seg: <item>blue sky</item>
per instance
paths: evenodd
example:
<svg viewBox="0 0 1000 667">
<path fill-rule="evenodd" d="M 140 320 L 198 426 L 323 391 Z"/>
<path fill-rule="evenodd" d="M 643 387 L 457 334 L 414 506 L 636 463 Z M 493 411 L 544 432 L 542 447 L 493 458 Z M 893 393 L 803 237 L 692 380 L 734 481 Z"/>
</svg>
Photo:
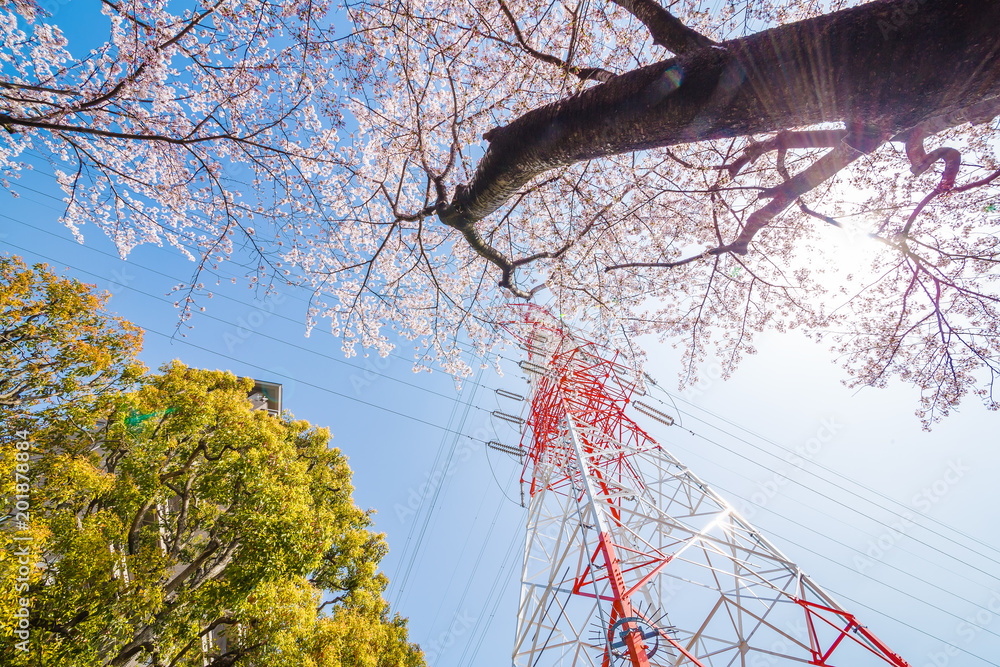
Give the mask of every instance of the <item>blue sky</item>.
<svg viewBox="0 0 1000 667">
<path fill-rule="evenodd" d="M 289 288 L 267 299 L 237 280 L 245 270 L 236 264 L 224 265 L 206 310 L 179 328 L 171 287 L 189 278 L 194 266 L 172 249 L 142 246 L 123 261 L 99 230 L 83 228 L 86 244 L 81 246 L 57 223 L 61 198 L 49 166 L 39 157 L 35 169 L 14 186 L 20 198 L 0 192 L 0 250 L 51 264 L 55 269 L 112 292 L 110 308 L 147 330 L 142 359 L 153 369 L 175 357 L 192 366 L 219 368 L 284 384 L 284 406 L 298 417 L 332 428 L 335 444 L 351 459 L 357 504 L 377 510 L 375 528 L 386 533 L 391 550 L 383 565 L 391 581 L 387 596 L 396 611 L 410 618 L 411 635 L 440 666 L 509 664 L 516 613 L 525 513 L 518 503 L 517 465 L 483 445 L 488 439 L 516 445 L 520 435 L 491 411 L 520 412 L 524 405 L 495 395 L 498 386 L 523 395 L 527 388 L 516 366 L 517 348 L 504 351 L 504 378 L 484 369 L 457 392 L 451 379 L 440 373 L 412 374 L 409 348 L 404 344 L 391 356 L 345 359 L 337 341 L 319 326 L 307 339 L 304 324 L 308 293 Z M 915 667 L 1000 664 L 1000 518 L 996 474 L 1000 466 L 996 416 L 972 400 L 930 433 L 923 432 L 913 412 L 918 392 L 903 385 L 854 393 L 841 386 L 842 373 L 826 351 L 796 334 L 762 336 L 758 350 L 728 382 L 716 379 L 718 367 L 710 364 L 701 385 L 675 392 L 678 351 L 651 341 L 649 371 L 659 382 L 657 407 L 680 418 L 669 428 L 637 415 L 640 424 L 740 510 L 835 597 Z M 58 8 L 54 21 L 77 32 L 92 24 L 97 2 L 75 0 Z"/>
</svg>

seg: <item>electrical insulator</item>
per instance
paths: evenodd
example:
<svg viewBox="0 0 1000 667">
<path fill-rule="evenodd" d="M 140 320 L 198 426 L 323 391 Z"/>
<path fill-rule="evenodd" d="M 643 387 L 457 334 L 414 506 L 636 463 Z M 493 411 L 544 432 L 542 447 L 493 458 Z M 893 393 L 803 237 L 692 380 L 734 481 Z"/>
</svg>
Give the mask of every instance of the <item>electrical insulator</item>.
<svg viewBox="0 0 1000 667">
<path fill-rule="evenodd" d="M 522 426 L 525 420 L 518 416 L 512 415 L 498 410 L 494 410 L 491 414 L 499 419 L 509 422 L 518 426 Z"/>
<path fill-rule="evenodd" d="M 490 441 L 486 443 L 487 447 L 511 456 L 519 460 L 523 460 L 525 453 L 522 448 L 508 445 L 495 441 Z"/>
<path fill-rule="evenodd" d="M 494 391 L 497 395 L 502 397 L 517 401 L 523 401 L 524 397 L 518 394 L 499 388 Z"/>
<path fill-rule="evenodd" d="M 525 372 L 541 376 L 546 373 L 546 369 L 541 365 L 525 360 L 521 360 L 518 364 L 521 369 Z"/>
<path fill-rule="evenodd" d="M 643 403 L 638 401 L 633 401 L 632 404 L 635 409 L 642 414 L 668 426 L 672 426 L 674 423 L 674 419 L 670 416 Z"/>
<path fill-rule="evenodd" d="M 548 350 L 545 348 L 540 346 L 534 345 L 532 341 L 527 342 L 527 343 L 519 345 L 520 349 L 524 350 L 534 355 L 541 356 L 545 356 L 548 354 Z"/>
</svg>

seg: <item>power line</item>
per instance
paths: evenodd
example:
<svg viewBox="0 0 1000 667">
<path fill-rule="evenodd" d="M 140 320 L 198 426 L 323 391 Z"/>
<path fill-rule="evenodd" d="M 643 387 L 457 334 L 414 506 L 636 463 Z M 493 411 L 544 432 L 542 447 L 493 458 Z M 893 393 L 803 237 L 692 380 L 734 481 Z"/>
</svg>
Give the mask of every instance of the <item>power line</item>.
<svg viewBox="0 0 1000 667">
<path fill-rule="evenodd" d="M 256 333 L 264 337 L 310 353 L 318 355 L 333 362 L 382 377 L 418 389 L 422 392 L 435 394 L 452 401 L 457 400 L 455 396 L 450 396 L 380 372 L 376 369 L 363 368 L 340 358 L 325 354 L 275 337 L 257 330 Z M 69 243 L 70 240 L 19 219 L 0 213 L 2 217 Z M 167 304 L 171 303 L 170 299 L 160 296 L 154 295 L 129 285 L 121 284 L 122 287 Z M 61 264 L 62 261 L 10 242 L 11 246 Z M 177 277 L 149 267 L 137 265 L 141 269 L 177 281 Z M 110 253 L 88 246 L 83 246 L 87 251 L 103 255 L 120 261 L 120 258 Z M 298 320 L 273 311 L 269 313 L 273 317 L 297 324 L 303 324 Z M 220 298 L 226 299 L 242 306 L 253 307 L 253 305 L 225 294 L 219 294 Z M 79 267 L 67 264 L 68 268 L 99 278 L 103 276 Z M 229 324 L 226 320 L 205 312 L 197 314 L 198 316 Z M 403 360 L 409 363 L 413 362 L 399 354 L 390 352 L 388 356 Z M 323 333 L 332 337 L 332 333 L 324 329 Z"/>
<path fill-rule="evenodd" d="M 813 465 L 870 493 L 904 509 L 908 510 L 908 507 L 894 498 L 879 491 L 817 461 L 808 461 Z M 678 394 L 677 398 L 691 406 L 717 419 L 782 450 L 787 453 L 793 453 L 781 445 L 766 437 L 687 400 Z M 937 519 L 927 515 L 927 520 L 991 550 L 1000 553 L 1000 549 Z M 774 458 L 781 459 L 778 455 L 737 436 L 733 435 L 713 424 L 697 417 L 689 412 L 689 416 L 722 432 Z M 868 502 L 897 516 L 901 516 L 896 512 L 880 505 L 856 492 L 844 490 Z M 673 402 L 674 397 L 669 392 L 658 385 L 654 385 Z M 993 559 L 970 548 L 966 547 L 974 553 L 988 559 Z M 818 477 L 816 473 L 808 471 L 812 475 Z M 652 398 L 665 405 L 660 399 Z M 1000 561 L 993 560 L 994 563 L 1000 564 Z"/>
<path fill-rule="evenodd" d="M 298 383 L 350 401 L 362 404 L 372 408 L 458 436 L 473 439 L 472 436 L 426 420 L 410 415 L 358 398 L 318 385 L 303 380 L 295 379 Z M 230 356 L 183 339 L 182 343 L 201 350 L 275 375 L 279 375 L 277 371 L 245 360 Z M 168 339 L 173 337 L 155 330 L 143 328 L 144 333 L 152 333 Z"/>
<path fill-rule="evenodd" d="M 358 366 L 347 361 L 288 341 L 258 330 L 255 334 L 260 336 L 338 364 L 345 365 L 355 370 L 372 373 L 391 381 L 416 389 L 422 393 L 438 396 L 452 402 L 458 402 L 457 396 L 450 396 L 427 387 L 406 381 L 377 371 Z M 121 285 L 126 289 L 137 293 L 154 300 L 169 303 L 169 300 L 129 285 Z M 13 243 L 7 243 L 12 247 L 48 260 L 53 262 L 64 263 L 52 257 Z M 327 390 L 336 395 L 386 410 L 395 414 L 402 414 L 363 400 L 346 395 L 332 390 Z M 196 345 L 182 338 L 183 342 L 230 359 L 243 362 L 244 360 Z M 227 320 L 207 313 L 199 313 L 199 316 L 222 323 L 227 324 Z M 68 263 L 67 267 L 84 274 L 99 277 L 99 275 Z M 172 336 L 156 331 L 157 334 L 178 340 Z M 472 406 L 483 413 L 488 411 L 477 406 Z M 479 387 L 481 383 L 477 381 L 470 384 Z M 11 218 L 0 213 L 0 217 Z M 424 424 L 423 420 L 416 419 Z"/>
<path fill-rule="evenodd" d="M 472 633 L 458 661 L 458 666 L 475 664 L 475 658 L 484 639 L 487 629 L 492 626 L 492 620 L 503 597 L 503 588 L 498 588 L 500 584 L 510 578 L 511 572 L 505 573 L 508 569 L 512 570 L 517 561 L 517 553 L 513 550 L 521 543 L 516 539 L 510 539 L 509 544 L 486 597 L 486 601 L 483 607 L 484 612 L 493 599 L 493 605 L 488 618 L 484 617 L 478 618 Z M 476 635 L 479 632 L 479 640 L 469 661 L 464 661 Z M 478 631 L 481 626 L 485 629 Z"/>
<path fill-rule="evenodd" d="M 296 378 L 296 382 L 323 392 L 413 421 L 437 429 L 460 436 L 472 438 L 471 436 L 440 425 L 381 405 Z M 180 342 L 208 353 L 276 375 L 281 375 L 281 372 L 197 344 L 181 337 Z M 291 344 L 261 332 L 262 336 L 281 342 L 339 363 L 343 363 L 354 368 L 361 369 L 356 366 L 303 347 Z M 383 376 L 389 379 L 401 382 L 427 392 L 448 398 L 453 401 L 457 399 L 412 384 L 397 380 L 389 376 Z M 53 261 L 57 260 L 37 252 L 12 243 L 8 244 L 13 247 Z M 177 340 L 173 336 L 138 325 L 146 333 L 152 333 L 171 340 Z M 160 298 L 133 287 L 125 286 L 124 287 L 154 299 Z M 98 275 L 91 272 L 71 265 L 67 265 L 75 270 L 91 275 Z M 219 321 L 224 321 L 219 318 L 212 316 L 206 316 Z M 1 213 L 0 217 L 14 219 Z"/>
<path fill-rule="evenodd" d="M 953 643 L 943 639 L 911 624 L 877 610 L 842 593 L 828 587 L 827 590 L 841 598 L 849 601 L 853 604 L 871 611 L 910 629 L 943 643 L 984 662 L 989 665 L 998 666 L 998 664 L 987 659 L 972 653 L 967 650 L 960 647 Z"/>
<path fill-rule="evenodd" d="M 411 525 L 410 532 L 404 545 L 404 558 L 409 546 L 415 526 L 420 523 L 416 541 L 413 546 L 409 560 L 403 568 L 402 580 L 398 585 L 397 604 L 403 603 L 407 583 L 413 568 L 419 556 L 423 553 L 420 548 L 422 544 L 442 490 L 448 481 L 447 471 L 450 467 L 458 444 L 457 435 L 452 441 L 445 464 L 441 469 L 441 481 L 435 485 L 434 491 L 421 522 L 415 520 Z M 478 387 L 468 393 L 468 398 L 462 405 L 463 409 L 459 429 L 464 428 L 473 401 L 477 392 Z M 452 423 L 456 415 L 459 405 L 455 402 L 448 423 Z M 439 455 L 445 444 L 443 439 L 439 451 Z M 436 465 L 432 469 L 436 473 L 438 469 Z M 481 367 L 478 376 L 482 375 Z"/>
<path fill-rule="evenodd" d="M 899 544 L 899 550 L 936 567 L 955 575 L 977 586 L 981 586 L 979 582 L 958 571 L 943 566 L 918 553 L 909 550 Z M 727 494 L 745 501 L 755 507 L 803 527 L 822 536 L 832 540 L 828 535 L 791 519 L 763 505 L 756 503 L 742 495 L 727 490 Z M 801 505 L 830 519 L 855 530 L 870 538 L 879 537 L 866 532 L 856 524 L 844 520 L 802 501 L 798 501 Z M 749 481 L 757 481 L 744 474 L 712 460 L 713 465 Z M 918 579 L 925 583 L 929 583 L 913 574 L 885 562 L 886 566 Z M 671 447 L 686 452 L 687 455 L 696 456 L 696 453 L 680 445 L 672 444 Z M 864 555 L 861 551 L 850 546 L 843 542 L 836 541 L 851 550 Z M 726 490 L 720 485 L 713 484 L 717 488 Z M 765 470 L 772 470 L 763 466 Z"/>
<path fill-rule="evenodd" d="M 813 465 L 889 502 L 902 508 L 908 509 L 904 504 L 881 492 L 851 478 L 836 470 L 815 461 L 810 461 Z M 779 444 L 706 409 L 696 405 L 678 395 L 677 398 L 683 402 L 704 412 L 761 440 L 781 449 L 786 452 L 792 453 Z M 947 524 L 928 516 L 928 521 L 947 529 L 975 543 L 1000 553 L 1000 549 Z M 779 458 L 778 456 L 745 440 L 737 438 L 749 445 L 775 458 Z M 849 492 L 875 505 L 881 507 L 872 501 L 861 496 L 855 492 Z M 655 385 L 662 392 L 673 400 L 671 394 L 661 387 Z M 1000 562 L 982 554 L 978 554 L 999 564 Z M 699 419 L 703 423 L 709 424 L 703 420 Z M 694 415 L 687 413 L 696 419 Z M 815 473 L 810 473 L 817 477 Z M 973 550 L 973 553 L 979 553 Z"/>
<path fill-rule="evenodd" d="M 824 493 L 797 480 L 785 477 L 792 483 L 801 487 L 814 494 L 821 496 L 838 504 L 847 509 L 887 528 L 893 529 L 889 524 L 866 514 L 859 509 L 846 504 Z M 804 467 L 796 467 L 846 493 L 887 512 L 896 516 L 902 516 L 897 513 L 841 485 L 831 481 Z M 747 440 L 705 420 L 689 412 L 688 416 L 730 437 L 774 458 L 781 460 L 778 456 L 758 446 Z M 701 438 L 727 452 L 776 474 L 775 470 L 736 450 L 728 447 L 690 429 L 685 429 L 697 437 Z M 999 565 L 999 561 L 941 533 L 923 525 L 923 529 L 954 544 L 961 546 L 969 551 Z M 942 552 L 945 556 L 953 559 L 966 566 L 976 570 L 995 579 L 994 575 L 953 555 L 946 552 Z M 908 536 L 913 540 L 930 548 L 935 548 L 916 537 Z M 781 447 L 775 443 L 770 442 L 776 446 Z M 738 426 L 727 421 L 731 425 Z"/>
<path fill-rule="evenodd" d="M 888 584 L 882 580 L 860 571 L 853 570 L 839 561 L 806 546 L 801 543 L 786 537 L 769 528 L 768 533 L 777 537 L 786 543 L 792 544 L 854 573 L 866 579 L 870 580 L 960 620 L 965 620 L 955 614 L 933 604 L 924 599 Z M 757 506 L 761 509 L 788 522 L 824 538 L 849 550 L 864 555 L 861 551 L 833 537 L 810 526 L 790 518 L 766 506 Z M 883 562 L 885 566 L 912 578 L 925 585 L 929 586 L 955 598 L 979 608 L 986 609 L 967 597 L 958 594 L 951 590 L 944 588 L 889 563 Z M 713 482 L 711 487 L 723 491 L 727 498 L 736 498 L 750 502 L 746 497 L 729 489 L 722 485 Z M 987 630 L 984 626 L 971 624 L 999 638 L 1000 634 Z M 719 465 L 724 469 L 737 475 L 746 477 L 727 467 Z M 830 515 L 820 512 L 826 516 Z"/>
<path fill-rule="evenodd" d="M 808 486 L 796 480 L 786 477 L 789 481 L 846 509 L 887 528 L 892 529 L 891 525 L 879 519 L 872 517 L 861 510 L 816 489 Z M 695 432 L 694 435 L 740 458 L 753 462 L 751 458 L 737 451 L 712 440 Z M 995 579 L 995 575 L 952 554 L 942 552 L 945 556 Z M 932 549 L 935 547 L 911 535 L 911 539 Z M 850 493 L 845 489 L 834 484 L 833 486 Z"/>
<path fill-rule="evenodd" d="M 466 581 L 463 591 L 456 606 L 457 611 L 461 612 L 463 604 L 482 559 L 483 554 L 491 536 L 504 504 L 501 499 L 497 504 L 493 517 L 486 531 L 486 537 L 475 560 L 473 569 Z M 448 594 L 457 578 L 452 577 L 443 595 L 430 625 L 434 627 L 447 598 Z M 457 560 L 462 563 L 470 541 L 473 534 L 473 530 L 468 530 Z M 479 525 L 478 519 L 488 494 L 483 493 L 480 498 L 480 502 L 470 525 Z M 513 470 L 508 483 L 512 481 L 514 476 Z"/>
</svg>

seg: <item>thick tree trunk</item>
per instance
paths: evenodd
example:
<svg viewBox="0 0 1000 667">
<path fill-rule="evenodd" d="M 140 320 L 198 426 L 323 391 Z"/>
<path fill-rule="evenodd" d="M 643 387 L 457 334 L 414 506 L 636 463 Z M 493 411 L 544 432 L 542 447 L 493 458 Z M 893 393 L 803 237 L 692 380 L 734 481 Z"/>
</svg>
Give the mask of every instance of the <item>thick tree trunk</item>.
<svg viewBox="0 0 1000 667">
<path fill-rule="evenodd" d="M 462 228 L 492 213 L 533 177 L 550 169 L 579 161 L 644 149 L 767 132 L 825 122 L 842 122 L 877 129 L 876 135 L 891 136 L 931 117 L 953 112 L 1000 95 L 1000 0 L 878 0 L 861 6 L 783 26 L 714 47 L 700 48 L 678 57 L 628 72 L 565 100 L 530 111 L 508 125 L 488 132 L 489 148 L 479 164 L 472 182 L 458 188 L 451 203 L 439 211 L 442 222 Z"/>
</svg>

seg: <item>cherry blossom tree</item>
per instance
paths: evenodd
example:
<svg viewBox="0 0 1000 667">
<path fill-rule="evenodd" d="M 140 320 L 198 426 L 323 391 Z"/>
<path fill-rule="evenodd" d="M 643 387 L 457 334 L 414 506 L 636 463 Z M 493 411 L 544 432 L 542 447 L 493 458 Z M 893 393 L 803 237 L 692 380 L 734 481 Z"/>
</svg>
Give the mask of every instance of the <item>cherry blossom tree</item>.
<svg viewBox="0 0 1000 667">
<path fill-rule="evenodd" d="M 710 354 L 732 370 L 762 330 L 800 327 L 830 344 L 855 385 L 883 385 L 895 378 L 917 385 L 925 424 L 938 420 L 971 391 L 995 410 L 993 385 L 1000 368 L 997 301 L 1000 166 L 995 119 L 1000 112 L 1000 5 L 989 0 L 676 0 L 666 5 L 654 0 L 361 0 L 334 13 L 344 28 L 335 38 L 323 22 L 328 8 L 314 5 L 198 4 L 173 16 L 162 6 L 105 5 L 115 27 L 107 51 L 78 62 L 69 58 L 56 30 L 35 21 L 33 37 L 17 37 L 26 18 L 6 22 L 5 73 L 18 68 L 6 87 L 7 169 L 32 140 L 82 170 L 64 172 L 68 224 L 97 221 L 123 248 L 162 236 L 191 252 L 201 267 L 230 255 L 235 233 L 252 238 L 263 276 L 303 280 L 315 291 L 310 321 L 328 318 L 350 353 L 357 343 L 387 352 L 392 328 L 426 348 L 417 363 L 437 362 L 459 375 L 467 370 L 456 341 L 464 337 L 485 351 L 498 341 L 495 326 L 511 301 L 547 301 L 607 338 L 650 333 L 684 346 L 685 382 Z M 140 144 L 155 157 L 132 196 L 111 191 L 123 175 L 101 172 L 89 155 Z M 252 168 L 246 191 L 213 175 L 241 162 Z M 91 97 L 63 97 L 96 81 Z M 111 101 L 134 88 L 131 106 Z M 845 238 L 865 249 L 862 263 Z M 131 55 L 117 71 L 118 51 Z"/>
<path fill-rule="evenodd" d="M 397 321 L 432 341 L 444 341 L 461 325 L 484 341 L 508 299 L 547 299 L 564 313 L 573 313 L 606 338 L 651 333 L 686 346 L 684 381 L 695 381 L 698 364 L 713 354 L 731 371 L 762 329 L 800 327 L 831 343 L 855 385 L 882 385 L 897 377 L 920 387 L 920 413 L 929 425 L 972 390 L 995 410 L 993 384 L 1000 369 L 997 299 L 999 154 L 994 119 L 1000 112 L 1000 36 L 1000 4 L 982 1 L 879 0 L 869 3 L 785 1 L 722 2 L 635 0 L 539 2 L 530 0 L 365 2 L 351 4 L 353 71 L 378 73 L 350 103 L 360 128 L 351 147 L 357 168 L 338 205 L 365 240 L 297 246 L 289 256 L 330 299 L 327 314 L 349 335 L 360 331 L 370 345 L 384 321 Z M 860 269 L 831 255 L 846 230 L 877 250 Z"/>
<path fill-rule="evenodd" d="M 74 57 L 62 29 L 47 22 L 40 6 L 31 0 L 13 0 L 0 14 L 3 71 L 0 80 L 0 122 L 7 134 L 0 146 L 0 164 L 7 187 L 39 152 L 50 160 L 66 198 L 63 222 L 81 238 L 79 228 L 91 222 L 110 236 L 123 256 L 141 243 L 171 244 L 197 262 L 196 278 L 204 268 L 232 255 L 234 239 L 249 243 L 264 273 L 278 271 L 274 252 L 259 247 L 255 226 L 276 234 L 317 217 L 324 205 L 313 184 L 340 164 L 334 150 L 341 119 L 332 83 L 334 40 L 327 2 L 320 0 L 239 2 L 216 0 L 178 3 L 100 0 L 109 31 L 107 42 L 83 56 Z"/>
</svg>

